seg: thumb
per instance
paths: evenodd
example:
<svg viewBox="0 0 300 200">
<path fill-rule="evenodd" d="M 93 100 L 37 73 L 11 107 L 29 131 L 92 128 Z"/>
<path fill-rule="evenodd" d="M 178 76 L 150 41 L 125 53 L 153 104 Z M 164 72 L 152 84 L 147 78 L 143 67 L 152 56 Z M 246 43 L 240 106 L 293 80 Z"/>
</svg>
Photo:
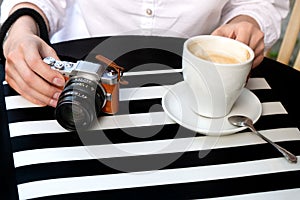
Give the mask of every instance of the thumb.
<svg viewBox="0 0 300 200">
<path fill-rule="evenodd" d="M 42 58 L 48 57 L 52 57 L 57 60 L 59 60 L 59 58 L 55 50 L 45 42 L 43 41 L 41 46 L 40 47 L 39 52 Z"/>
<path fill-rule="evenodd" d="M 44 62 L 43 59 L 47 57 L 51 57 L 55 59 L 56 60 L 60 60 L 55 50 L 45 42 L 44 41 L 40 47 L 39 52 L 42 60 L 40 61 L 42 65 L 46 66 L 47 64 L 48 66 L 47 68 L 43 68 L 46 69 L 41 73 L 45 74 L 41 77 L 45 77 L 46 80 L 56 86 L 60 88 L 64 86 L 65 85 L 65 81 L 66 79 L 59 71 L 52 69 L 49 71 L 50 68 L 49 65 Z"/>
</svg>

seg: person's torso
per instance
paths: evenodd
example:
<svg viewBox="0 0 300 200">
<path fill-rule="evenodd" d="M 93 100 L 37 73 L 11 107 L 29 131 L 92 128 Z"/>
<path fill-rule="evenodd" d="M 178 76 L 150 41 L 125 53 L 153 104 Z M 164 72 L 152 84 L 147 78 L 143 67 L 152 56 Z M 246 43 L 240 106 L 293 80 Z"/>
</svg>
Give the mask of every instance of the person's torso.
<svg viewBox="0 0 300 200">
<path fill-rule="evenodd" d="M 188 37 L 200 34 L 209 34 L 218 26 L 223 8 L 228 0 L 186 0 L 182 1 L 174 0 L 103 0 L 90 0 L 86 1 L 80 0 L 74 0 L 68 7 L 64 20 L 62 29 L 53 36 L 52 40 L 54 42 L 73 39 L 99 36 L 120 35 L 159 35 L 181 37 Z"/>
</svg>

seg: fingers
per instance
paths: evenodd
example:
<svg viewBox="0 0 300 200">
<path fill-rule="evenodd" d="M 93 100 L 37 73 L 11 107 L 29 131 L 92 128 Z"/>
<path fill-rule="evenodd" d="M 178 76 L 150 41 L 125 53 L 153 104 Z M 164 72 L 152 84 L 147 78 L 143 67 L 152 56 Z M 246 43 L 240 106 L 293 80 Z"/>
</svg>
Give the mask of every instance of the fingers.
<svg viewBox="0 0 300 200">
<path fill-rule="evenodd" d="M 15 89 L 18 93 L 31 102 L 38 105 L 43 106 L 44 106 L 52 104 L 53 107 L 56 103 L 57 102 L 52 102 L 52 99 L 46 96 L 42 95 L 34 90 L 30 89 L 30 87 L 22 80 L 16 80 L 10 77 L 11 76 L 6 76 L 6 79 L 10 86 Z M 19 87 L 21 82 L 23 87 Z M 47 102 L 49 103 L 46 103 Z"/>
<path fill-rule="evenodd" d="M 29 68 L 25 62 L 19 62 L 17 67 L 13 67 L 11 66 L 6 68 L 6 80 L 11 86 L 13 88 L 19 93 L 27 99 L 32 102 L 39 105 L 49 105 L 54 107 L 56 106 L 58 97 L 61 90 L 49 83 L 44 79 Z"/>
<path fill-rule="evenodd" d="M 230 27 L 227 25 L 223 25 L 212 32 L 211 35 L 214 35 L 226 37 L 233 39 L 237 38 L 236 37 L 234 29 Z"/>
<path fill-rule="evenodd" d="M 25 59 L 26 63 L 30 70 L 28 73 L 33 72 L 37 75 L 41 77 L 42 77 L 42 79 L 55 86 L 59 87 L 63 87 L 65 82 L 64 79 L 64 78 L 58 71 L 54 70 L 51 69 L 48 65 L 44 63 L 41 57 L 37 57 L 34 55 L 38 55 L 38 52 L 32 52 L 34 53 L 27 54 L 25 55 Z M 55 58 L 58 59 L 57 56 L 54 51 L 51 53 L 45 54 L 47 55 Z M 25 80 L 28 81 L 29 84 L 31 80 Z M 37 82 L 40 79 L 36 79 Z M 29 74 L 32 76 L 33 76 L 33 74 Z M 44 57 L 46 56 L 41 56 Z"/>
<path fill-rule="evenodd" d="M 49 105 L 55 107 L 57 103 L 58 98 L 61 92 L 61 87 L 65 85 L 64 78 L 60 73 L 56 71 L 51 69 L 48 65 L 43 62 L 41 57 L 45 55 L 50 56 L 57 58 L 57 56 L 53 49 L 44 43 L 40 42 L 36 43 L 27 44 L 26 49 L 21 45 L 15 50 L 8 53 L 6 57 L 6 80 L 10 85 L 14 89 L 23 96 L 30 101 L 36 104 L 44 106 L 45 105 Z"/>
<path fill-rule="evenodd" d="M 263 32 L 262 32 L 255 27 L 248 23 L 244 22 L 243 21 L 240 25 L 240 29 L 238 29 L 238 31 L 236 39 L 237 40 L 246 44 L 251 48 L 253 49 L 255 56 L 253 63 L 253 68 L 254 68 L 259 65 L 262 61 L 264 57 L 264 36 Z"/>
<path fill-rule="evenodd" d="M 255 58 L 253 62 L 253 68 L 259 65 L 263 59 L 264 57 L 264 35 L 262 31 L 258 28 L 252 24 L 248 22 L 238 22 L 240 23 L 226 24 L 224 25 L 215 30 L 212 34 L 213 35 L 217 35 L 231 38 L 244 43 L 248 45 L 251 49 L 252 48 L 255 54 Z"/>
</svg>

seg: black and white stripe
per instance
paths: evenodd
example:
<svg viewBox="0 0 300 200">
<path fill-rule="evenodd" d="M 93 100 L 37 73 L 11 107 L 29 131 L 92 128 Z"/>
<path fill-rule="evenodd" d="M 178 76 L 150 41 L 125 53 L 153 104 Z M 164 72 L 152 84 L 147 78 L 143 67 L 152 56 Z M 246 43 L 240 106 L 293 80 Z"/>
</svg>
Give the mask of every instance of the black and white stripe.
<svg viewBox="0 0 300 200">
<path fill-rule="evenodd" d="M 52 108 L 42 108 L 32 104 L 17 94 L 5 85 L 6 104 L 9 121 L 9 126 L 18 187 L 20 199 L 32 199 L 36 198 L 47 199 L 112 199 L 116 198 L 139 199 L 198 199 L 202 198 L 213 199 L 274 199 L 274 195 L 279 198 L 292 199 L 300 196 L 300 182 L 290 182 L 289 177 L 300 176 L 300 164 L 291 165 L 275 150 L 259 138 L 246 130 L 240 133 L 221 137 L 208 137 L 201 134 L 197 134 L 178 125 L 166 115 L 159 104 L 162 96 L 171 85 L 182 80 L 180 70 L 159 70 L 144 72 L 129 72 L 124 77 L 130 84 L 122 87 L 120 93 L 121 109 L 118 115 L 101 117 L 98 128 L 84 132 L 91 139 L 87 146 L 81 136 L 74 132 L 68 132 L 59 125 L 54 118 Z M 250 78 L 247 87 L 256 94 L 262 103 L 263 111 L 262 116 L 256 124 L 261 133 L 283 146 L 288 146 L 290 151 L 299 156 L 300 133 L 297 127 L 290 119 L 285 109 L 272 93 L 272 90 L 264 78 Z M 156 165 L 166 161 L 166 165 Z M 142 84 L 147 79 L 148 84 Z M 157 132 L 152 133 L 149 129 Z M 181 134 L 176 134 L 180 130 Z"/>
</svg>

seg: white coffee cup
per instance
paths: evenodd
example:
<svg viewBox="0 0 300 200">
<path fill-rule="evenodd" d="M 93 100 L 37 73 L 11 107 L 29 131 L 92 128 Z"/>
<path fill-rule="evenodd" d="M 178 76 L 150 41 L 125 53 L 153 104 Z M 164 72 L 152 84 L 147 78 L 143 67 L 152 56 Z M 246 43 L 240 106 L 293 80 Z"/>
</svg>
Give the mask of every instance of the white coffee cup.
<svg viewBox="0 0 300 200">
<path fill-rule="evenodd" d="M 231 110 L 235 102 L 238 98 L 246 84 L 249 73 L 251 69 L 254 57 L 254 52 L 250 47 L 238 41 L 228 38 L 219 36 L 207 35 L 201 35 L 186 39 L 183 48 L 183 55 L 182 59 L 183 75 L 184 80 L 191 89 L 193 93 L 190 98 L 195 98 L 197 103 L 196 105 L 190 105 L 194 112 L 202 116 L 212 118 L 218 118 L 226 116 Z"/>
</svg>

